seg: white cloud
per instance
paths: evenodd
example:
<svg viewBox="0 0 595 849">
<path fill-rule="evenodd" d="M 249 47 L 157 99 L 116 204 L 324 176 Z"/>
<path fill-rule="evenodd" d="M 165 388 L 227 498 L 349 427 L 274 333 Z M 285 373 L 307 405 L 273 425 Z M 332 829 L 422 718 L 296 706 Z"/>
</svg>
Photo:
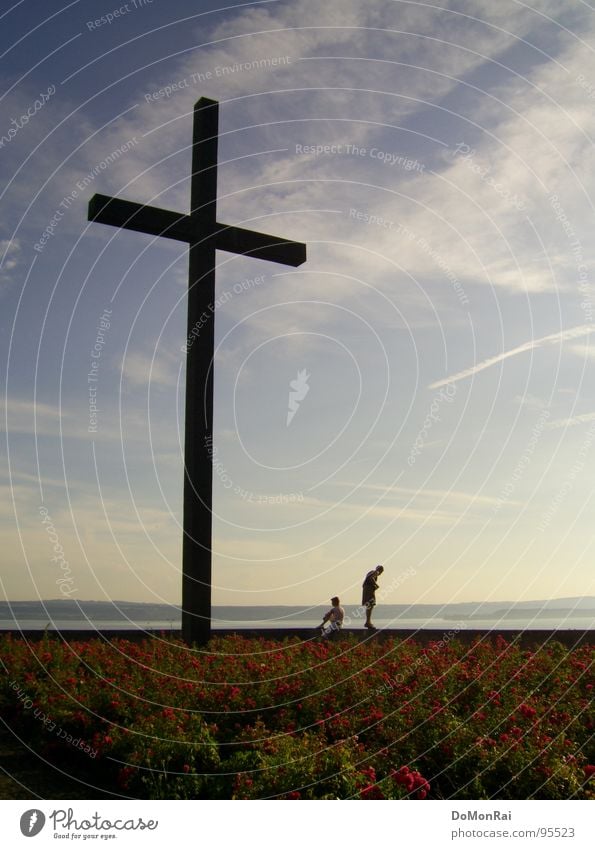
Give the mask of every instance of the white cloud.
<svg viewBox="0 0 595 849">
<path fill-rule="evenodd" d="M 518 39 L 539 25 L 535 15 L 520 7 L 509 8 L 504 19 L 482 6 L 481 13 L 496 19 L 496 26 L 487 26 L 469 16 L 400 4 L 398 8 L 344 2 L 323 7 L 309 0 L 241 11 L 213 31 L 210 46 L 201 50 L 199 63 L 194 55 L 146 76 L 146 91 L 139 93 L 138 108 L 84 146 L 82 153 L 88 171 L 123 142 L 149 133 L 142 143 L 105 170 L 91 188 L 104 192 L 117 191 L 132 181 L 126 192 L 137 200 L 149 200 L 167 192 L 158 202 L 185 210 L 188 202 L 186 171 L 179 159 L 188 160 L 189 118 L 193 102 L 200 93 L 222 99 L 222 146 L 249 135 L 250 130 L 233 130 L 234 125 L 263 124 L 261 135 L 273 147 L 297 141 L 325 141 L 334 137 L 369 146 L 391 124 L 406 124 L 404 119 L 414 112 L 423 112 L 459 85 L 461 78 L 511 46 L 515 38 L 497 25 L 505 22 Z M 511 234 L 507 228 L 504 243 L 494 239 L 492 219 L 511 215 L 509 206 L 459 161 L 442 164 L 453 190 L 430 179 L 409 180 L 407 187 L 419 202 L 414 205 L 403 203 L 410 229 L 425 236 L 435 253 L 446 258 L 457 275 L 518 288 L 521 276 L 529 290 L 547 286 L 542 268 L 509 271 Z M 245 201 L 237 186 L 270 185 L 258 194 L 259 210 L 281 213 L 280 199 L 290 208 L 327 208 L 328 184 L 303 184 L 303 177 L 318 176 L 329 163 L 261 156 L 221 169 L 221 205 L 229 217 L 241 222 Z M 379 255 L 395 256 L 395 236 L 339 220 L 326 222 L 325 236 L 353 239 L 375 248 Z M 398 247 L 399 258 L 413 274 L 437 273 L 435 260 L 402 240 Z M 289 55 L 294 61 L 289 66 L 215 75 L 215 69 L 248 63 L 270 55 Z M 383 188 L 399 187 L 403 176 L 387 166 L 379 174 L 377 162 L 367 158 L 364 171 Z M 143 96 L 182 79 L 191 83 L 173 96 L 146 103 Z M 402 199 L 378 196 L 373 201 L 380 214 L 394 209 Z M 489 123 L 498 125 L 510 114 L 504 105 L 495 104 Z M 192 74 L 210 72 L 214 76 L 205 84 L 192 84 Z M 333 186 L 333 190 L 353 199 L 354 186 Z M 360 258 L 360 270 L 370 272 L 370 256 Z M 224 198 L 227 183 L 233 187 L 234 197 Z M 343 164 L 348 173 L 355 161 L 349 156 Z M 301 238 L 309 237 L 309 224 L 303 224 Z M 302 122 L 285 124 L 296 115 L 303 116 Z M 398 67 L 400 84 L 395 90 L 394 75 Z M 281 98 L 273 93 L 291 86 Z M 406 125 L 396 138 L 406 139 Z M 508 174 L 505 184 L 519 183 Z M 417 67 L 408 67 L 409 52 Z M 233 110 L 224 102 L 235 97 Z M 404 38 L 399 32 L 420 33 Z M 500 166 L 492 168 L 500 180 Z M 420 70 L 431 66 L 436 73 Z"/>
<path fill-rule="evenodd" d="M 154 385 L 171 388 L 177 385 L 180 362 L 180 355 L 178 356 L 160 351 L 156 356 L 152 357 L 137 351 L 127 353 L 121 365 L 123 379 L 134 386 L 145 386 Z"/>
<path fill-rule="evenodd" d="M 516 395 L 513 401 L 520 406 L 532 410 L 543 410 L 546 406 L 546 402 L 541 398 L 526 392 L 524 395 Z"/>
<path fill-rule="evenodd" d="M 22 252 L 20 240 L 13 237 L 13 239 L 8 239 L 0 240 L 0 284 L 6 283 L 12 279 L 11 272 L 16 269 L 20 261 Z"/>
<path fill-rule="evenodd" d="M 11 397 L 6 400 L 0 398 L 0 430 L 10 433 L 17 433 L 58 434 L 63 417 L 68 417 L 67 413 L 61 411 L 55 406 L 41 402 L 35 402 Z"/>
<path fill-rule="evenodd" d="M 595 359 L 595 346 L 591 346 L 582 344 L 576 344 L 568 347 L 568 350 L 573 353 L 582 358 Z"/>
</svg>

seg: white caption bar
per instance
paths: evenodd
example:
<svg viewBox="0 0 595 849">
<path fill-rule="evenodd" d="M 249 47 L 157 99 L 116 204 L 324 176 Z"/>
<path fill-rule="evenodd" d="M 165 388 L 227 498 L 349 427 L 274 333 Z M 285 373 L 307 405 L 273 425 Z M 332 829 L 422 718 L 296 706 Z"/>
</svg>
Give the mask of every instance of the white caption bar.
<svg viewBox="0 0 595 849">
<path fill-rule="evenodd" d="M 385 849 L 401 847 L 408 841 L 434 848 L 492 846 L 521 847 L 531 842 L 536 846 L 576 849 L 590 849 L 593 845 L 593 803 L 588 801 L 561 801 L 457 802 L 422 800 L 416 801 L 172 801 L 76 801 L 9 800 L 0 802 L 0 824 L 4 845 L 39 847 L 64 844 L 105 845 L 136 848 L 190 843 L 199 847 L 216 839 L 223 846 L 235 846 L 247 849 L 302 849 L 314 843 L 340 842 L 350 846 L 380 845 Z M 298 822 L 300 828 L 289 825 Z"/>
</svg>

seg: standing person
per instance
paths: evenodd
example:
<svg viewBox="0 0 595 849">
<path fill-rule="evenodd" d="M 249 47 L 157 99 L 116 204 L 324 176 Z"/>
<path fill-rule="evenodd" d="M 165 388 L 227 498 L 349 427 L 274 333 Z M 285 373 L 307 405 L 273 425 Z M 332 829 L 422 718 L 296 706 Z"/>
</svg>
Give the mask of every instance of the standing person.
<svg viewBox="0 0 595 849">
<path fill-rule="evenodd" d="M 366 610 L 366 619 L 364 627 L 372 631 L 378 630 L 372 624 L 371 620 L 373 609 L 376 604 L 375 592 L 378 588 L 377 578 L 383 573 L 384 569 L 382 565 L 378 565 L 375 569 L 368 572 L 362 586 L 363 590 L 362 595 L 362 604 Z"/>
<path fill-rule="evenodd" d="M 332 608 L 324 615 L 322 623 L 320 627 L 323 629 L 322 636 L 326 638 L 336 637 L 342 627 L 344 618 L 344 610 L 340 605 L 340 599 L 334 596 L 331 600 Z M 330 627 L 325 630 L 325 626 L 328 621 L 330 623 Z"/>
</svg>

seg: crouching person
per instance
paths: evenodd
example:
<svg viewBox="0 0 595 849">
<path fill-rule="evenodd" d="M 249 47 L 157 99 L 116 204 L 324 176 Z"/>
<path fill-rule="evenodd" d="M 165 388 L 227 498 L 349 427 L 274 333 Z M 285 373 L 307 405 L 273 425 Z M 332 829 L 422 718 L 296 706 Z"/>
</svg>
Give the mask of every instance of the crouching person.
<svg viewBox="0 0 595 849">
<path fill-rule="evenodd" d="M 336 639 L 342 628 L 345 614 L 343 609 L 340 604 L 340 599 L 336 597 L 331 598 L 332 608 L 325 614 L 321 625 L 322 633 L 322 637 L 326 639 Z"/>
</svg>

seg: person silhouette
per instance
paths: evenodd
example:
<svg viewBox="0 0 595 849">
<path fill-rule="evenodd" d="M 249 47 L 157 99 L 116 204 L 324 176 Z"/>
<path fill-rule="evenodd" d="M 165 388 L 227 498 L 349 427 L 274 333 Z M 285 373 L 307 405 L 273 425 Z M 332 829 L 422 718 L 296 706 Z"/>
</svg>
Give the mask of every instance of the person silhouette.
<svg viewBox="0 0 595 849">
<path fill-rule="evenodd" d="M 336 638 L 343 625 L 344 615 L 344 609 L 340 605 L 340 601 L 339 597 L 333 597 L 331 600 L 332 607 L 325 613 L 321 625 L 323 638 Z M 328 621 L 329 627 L 325 627 Z"/>
<path fill-rule="evenodd" d="M 376 605 L 376 599 L 375 594 L 378 587 L 378 577 L 384 572 L 384 567 L 379 564 L 376 568 L 367 573 L 362 586 L 362 605 L 366 610 L 366 618 L 364 628 L 373 631 L 377 630 L 371 621 L 373 610 Z"/>
</svg>

